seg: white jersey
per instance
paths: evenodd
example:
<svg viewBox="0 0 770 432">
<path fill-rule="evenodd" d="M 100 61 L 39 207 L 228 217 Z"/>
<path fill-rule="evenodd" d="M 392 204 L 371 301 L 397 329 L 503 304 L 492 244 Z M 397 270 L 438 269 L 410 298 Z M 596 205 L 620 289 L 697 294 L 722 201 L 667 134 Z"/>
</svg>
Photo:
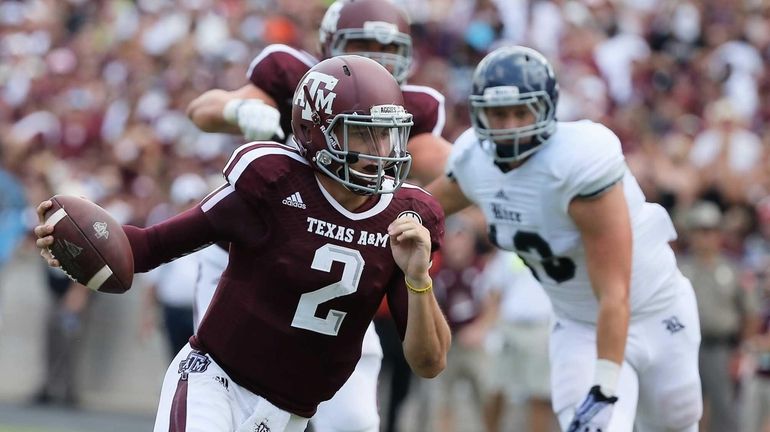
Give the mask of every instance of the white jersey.
<svg viewBox="0 0 770 432">
<path fill-rule="evenodd" d="M 447 165 L 447 175 L 455 179 L 465 195 L 481 208 L 487 220 L 490 238 L 500 248 L 517 252 L 535 272 L 549 296 L 556 315 L 580 321 L 595 323 L 598 315 L 598 303 L 592 290 L 586 266 L 585 252 L 579 232 L 567 211 L 572 198 L 597 196 L 622 180 L 631 219 L 633 234 L 633 259 L 630 299 L 632 317 L 662 309 L 671 302 L 675 293 L 675 276 L 679 275 L 673 252 L 668 243 L 677 237 L 669 216 L 661 206 L 647 202 L 636 180 L 627 168 L 618 138 L 606 127 L 590 121 L 559 122 L 556 133 L 521 166 L 506 173 L 497 168 L 490 153 L 483 148 L 472 129 L 467 130 L 456 141 Z"/>
</svg>

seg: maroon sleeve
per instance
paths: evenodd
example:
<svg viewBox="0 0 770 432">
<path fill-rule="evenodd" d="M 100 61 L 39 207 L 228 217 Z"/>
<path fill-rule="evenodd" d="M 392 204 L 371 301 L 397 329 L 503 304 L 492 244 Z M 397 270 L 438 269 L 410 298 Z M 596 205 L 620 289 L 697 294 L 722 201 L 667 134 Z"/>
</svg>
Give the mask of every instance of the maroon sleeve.
<svg viewBox="0 0 770 432">
<path fill-rule="evenodd" d="M 135 272 L 139 273 L 148 271 L 162 264 L 195 251 L 217 240 L 215 229 L 199 207 L 195 207 L 160 223 L 147 228 L 141 228 L 129 225 L 123 225 L 132 248 Z"/>
<path fill-rule="evenodd" d="M 403 341 L 406 331 L 408 312 L 408 297 L 407 290 L 404 279 L 404 274 L 400 271 L 396 271 L 388 286 L 387 297 L 388 307 L 391 315 L 395 323 L 399 338 Z"/>
<path fill-rule="evenodd" d="M 413 115 L 413 120 L 414 124 L 410 131 L 410 138 L 425 133 L 433 134 L 439 136 L 442 134 L 445 122 L 445 114 L 444 97 L 434 89 L 424 86 L 404 85 L 403 92 L 406 110 Z"/>
<path fill-rule="evenodd" d="M 199 205 L 151 227 L 143 228 L 127 225 L 124 228 L 132 248 L 136 273 L 148 271 L 160 265 L 196 251 L 214 242 L 238 242 L 243 244 L 252 243 L 259 243 L 267 232 L 259 213 L 252 207 L 229 185 L 225 185 L 205 198 Z"/>
<path fill-rule="evenodd" d="M 319 61 L 307 53 L 285 45 L 275 44 L 264 48 L 252 62 L 247 73 L 247 77 L 252 84 L 262 90 L 273 98 L 281 115 L 281 126 L 286 134 L 291 133 L 291 111 L 294 92 L 301 79 L 308 70 Z"/>
</svg>

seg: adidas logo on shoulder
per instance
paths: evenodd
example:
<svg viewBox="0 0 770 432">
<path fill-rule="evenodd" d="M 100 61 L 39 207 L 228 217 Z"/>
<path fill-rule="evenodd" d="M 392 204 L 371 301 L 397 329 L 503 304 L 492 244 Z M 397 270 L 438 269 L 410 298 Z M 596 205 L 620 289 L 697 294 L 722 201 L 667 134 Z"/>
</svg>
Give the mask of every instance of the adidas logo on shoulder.
<svg viewBox="0 0 770 432">
<path fill-rule="evenodd" d="M 307 207 L 304 203 L 299 193 L 300 192 L 296 192 L 282 200 L 283 204 L 294 207 L 304 209 Z"/>
</svg>

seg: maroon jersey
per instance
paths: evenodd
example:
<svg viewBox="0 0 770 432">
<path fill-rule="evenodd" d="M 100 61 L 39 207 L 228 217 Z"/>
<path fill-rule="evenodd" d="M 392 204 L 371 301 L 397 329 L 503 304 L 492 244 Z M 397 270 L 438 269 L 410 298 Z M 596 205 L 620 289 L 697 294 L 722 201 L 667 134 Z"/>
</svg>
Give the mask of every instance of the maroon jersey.
<svg viewBox="0 0 770 432">
<path fill-rule="evenodd" d="M 294 92 L 304 74 L 319 61 L 310 54 L 281 44 L 274 44 L 264 48 L 252 62 L 247 73 L 247 77 L 251 83 L 265 92 L 273 98 L 277 104 L 281 117 L 281 126 L 287 138 L 291 132 L 291 112 Z M 436 90 L 426 86 L 408 85 L 402 85 L 402 89 L 406 110 L 413 115 L 414 124 L 409 135 L 414 136 L 424 133 L 441 135 L 445 122 L 444 97 Z"/>
<path fill-rule="evenodd" d="M 195 209 L 146 230 L 130 229 L 128 234 L 135 251 L 136 268 L 142 270 L 207 243 L 220 240 L 231 241 L 229 261 L 208 311 L 191 343 L 195 348 L 210 354 L 237 383 L 281 408 L 304 417 L 312 417 L 319 402 L 331 398 L 351 374 L 360 356 L 363 336 L 385 293 L 398 328 L 403 338 L 407 315 L 407 295 L 402 272 L 394 262 L 387 234 L 387 226 L 403 213 L 418 215 L 430 231 L 434 250 L 438 249 L 443 235 L 443 213 L 437 202 L 421 189 L 407 184 L 394 194 L 373 196 L 368 208 L 354 214 L 341 207 L 321 186 L 308 162 L 293 148 L 275 143 L 250 143 L 236 150 L 225 169 L 227 183 L 209 196 Z M 180 250 L 174 243 L 185 243 L 187 250 Z"/>
</svg>

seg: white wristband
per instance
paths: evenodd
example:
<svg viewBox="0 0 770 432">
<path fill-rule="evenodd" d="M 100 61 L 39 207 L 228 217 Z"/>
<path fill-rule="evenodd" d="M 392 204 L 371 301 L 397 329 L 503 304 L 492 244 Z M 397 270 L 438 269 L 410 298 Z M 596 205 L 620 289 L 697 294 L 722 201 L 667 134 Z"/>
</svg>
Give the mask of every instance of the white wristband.
<svg viewBox="0 0 770 432">
<path fill-rule="evenodd" d="M 614 395 L 619 377 L 621 366 L 612 361 L 604 359 L 597 359 L 594 374 L 594 384 L 599 385 L 601 391 L 604 396 L 610 397 Z"/>
<path fill-rule="evenodd" d="M 232 99 L 227 102 L 224 107 L 222 113 L 224 120 L 231 124 L 238 124 L 238 110 L 245 101 L 244 99 Z"/>
</svg>

